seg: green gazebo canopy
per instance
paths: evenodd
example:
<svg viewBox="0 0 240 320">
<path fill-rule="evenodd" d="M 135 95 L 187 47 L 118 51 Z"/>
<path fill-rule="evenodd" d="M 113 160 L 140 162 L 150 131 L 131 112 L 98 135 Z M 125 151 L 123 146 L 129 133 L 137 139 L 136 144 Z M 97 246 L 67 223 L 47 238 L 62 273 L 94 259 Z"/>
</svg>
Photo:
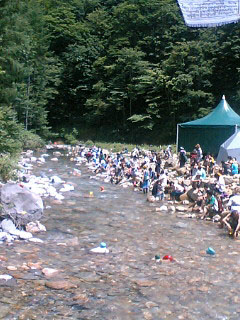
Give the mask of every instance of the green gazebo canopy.
<svg viewBox="0 0 240 320">
<path fill-rule="evenodd" d="M 202 118 L 192 121 L 184 123 L 178 124 L 177 133 L 177 148 L 182 146 L 188 151 L 193 151 L 195 144 L 200 144 L 202 148 L 203 152 L 208 152 L 215 155 L 218 153 L 220 145 L 224 142 L 236 131 L 239 126 L 240 129 L 240 116 L 229 106 L 224 96 L 220 102 L 214 110 L 206 116 Z"/>
</svg>

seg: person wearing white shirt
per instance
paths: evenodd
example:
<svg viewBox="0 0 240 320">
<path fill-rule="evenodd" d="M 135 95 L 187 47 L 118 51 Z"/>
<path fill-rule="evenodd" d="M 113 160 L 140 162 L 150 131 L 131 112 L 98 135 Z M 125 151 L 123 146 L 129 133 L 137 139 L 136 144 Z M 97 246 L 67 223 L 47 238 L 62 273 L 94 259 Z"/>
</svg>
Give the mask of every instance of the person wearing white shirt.
<svg viewBox="0 0 240 320">
<path fill-rule="evenodd" d="M 213 176 L 217 179 L 216 183 L 216 187 L 217 191 L 219 191 L 221 193 L 225 192 L 225 182 L 224 177 L 219 173 L 217 173 Z"/>
</svg>

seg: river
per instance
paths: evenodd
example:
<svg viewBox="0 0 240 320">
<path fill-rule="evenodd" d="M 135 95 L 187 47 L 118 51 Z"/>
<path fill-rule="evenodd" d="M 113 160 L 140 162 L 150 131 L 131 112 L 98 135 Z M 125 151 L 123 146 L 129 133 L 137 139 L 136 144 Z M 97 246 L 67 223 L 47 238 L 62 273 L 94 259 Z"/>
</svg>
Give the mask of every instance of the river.
<svg viewBox="0 0 240 320">
<path fill-rule="evenodd" d="M 228 237 L 225 230 L 218 229 L 214 222 L 200 221 L 179 217 L 175 214 L 156 211 L 159 204 L 146 202 L 146 198 L 142 193 L 89 178 L 91 174 L 85 165 L 81 165 L 82 177 L 72 175 L 72 170 L 75 166 L 75 162 L 70 162 L 67 157 L 60 157 L 58 162 L 52 162 L 49 157 L 44 165 L 34 169 L 34 174 L 44 173 L 48 176 L 57 175 L 63 179 L 74 184 L 75 190 L 64 194 L 65 198 L 62 202 L 48 198 L 44 200 L 45 209 L 42 221 L 48 231 L 37 235 L 44 243 L 33 243 L 22 241 L 16 241 L 11 245 L 3 244 L 0 248 L 0 262 L 1 274 L 8 274 L 13 276 L 15 280 L 10 286 L 0 286 L 1 293 L 0 302 L 0 318 L 12 320 L 42 319 L 117 320 L 159 320 L 163 319 L 172 320 L 181 319 L 202 320 L 240 320 L 240 273 L 239 240 L 235 241 Z M 92 254 L 88 250 L 99 245 L 104 240 L 110 250 L 109 254 Z M 53 268 L 59 271 L 53 278 L 47 278 L 42 272 L 42 268 Z M 157 262 L 154 258 L 156 254 L 161 256 L 170 255 L 176 260 Z M 55 281 L 65 281 L 72 286 L 57 290 L 54 286 Z M 206 255 L 206 249 L 210 246 L 217 252 L 215 256 Z M 15 266 L 17 270 L 9 271 L 8 266 Z M 100 186 L 104 186 L 106 192 L 100 192 Z M 94 197 L 89 197 L 89 192 L 93 192 Z"/>
</svg>

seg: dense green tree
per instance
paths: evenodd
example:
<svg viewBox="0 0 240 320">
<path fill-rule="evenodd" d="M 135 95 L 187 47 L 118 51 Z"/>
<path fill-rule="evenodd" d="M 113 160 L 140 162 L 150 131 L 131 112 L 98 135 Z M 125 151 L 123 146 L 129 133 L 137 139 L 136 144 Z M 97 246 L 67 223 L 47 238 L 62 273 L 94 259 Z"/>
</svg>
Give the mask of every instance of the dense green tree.
<svg viewBox="0 0 240 320">
<path fill-rule="evenodd" d="M 185 25 L 176 0 L 21 0 L 0 1 L 0 71 L 0 106 L 13 109 L 13 117 L 27 128 L 43 134 L 49 125 L 57 127 L 72 126 L 88 127 L 118 132 L 118 136 L 138 141 L 154 139 L 159 142 L 174 141 L 176 124 L 203 116 L 211 111 L 224 93 L 232 106 L 239 112 L 240 94 L 239 88 L 240 80 L 239 56 L 240 42 L 240 24 L 231 24 L 216 28 L 190 28 Z"/>
<path fill-rule="evenodd" d="M 57 65 L 57 59 L 52 56 L 48 50 L 47 38 L 44 29 L 43 13 L 34 1 L 26 1 L 20 2 L 10 1 L 2 9 L 3 19 L 1 19 L 1 38 L 2 50 L 0 54 L 0 63 L 5 73 L 0 77 L 4 87 L 1 103 L 10 107 L 16 111 L 18 121 L 24 123 L 25 129 L 33 129 L 37 132 L 43 133 L 47 127 L 47 112 L 45 108 L 47 102 L 55 92 L 58 80 L 59 69 Z"/>
</svg>

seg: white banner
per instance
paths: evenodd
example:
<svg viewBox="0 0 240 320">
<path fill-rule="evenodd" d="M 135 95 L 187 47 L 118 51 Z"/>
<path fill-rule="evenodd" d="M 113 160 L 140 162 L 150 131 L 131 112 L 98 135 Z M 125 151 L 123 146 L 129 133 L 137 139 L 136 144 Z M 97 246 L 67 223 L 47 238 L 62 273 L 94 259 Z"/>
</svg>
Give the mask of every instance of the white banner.
<svg viewBox="0 0 240 320">
<path fill-rule="evenodd" d="M 181 10 L 186 24 L 191 27 L 212 27 L 219 26 L 230 23 L 237 22 L 240 20 L 240 0 L 177 0 L 179 4 Z"/>
</svg>

